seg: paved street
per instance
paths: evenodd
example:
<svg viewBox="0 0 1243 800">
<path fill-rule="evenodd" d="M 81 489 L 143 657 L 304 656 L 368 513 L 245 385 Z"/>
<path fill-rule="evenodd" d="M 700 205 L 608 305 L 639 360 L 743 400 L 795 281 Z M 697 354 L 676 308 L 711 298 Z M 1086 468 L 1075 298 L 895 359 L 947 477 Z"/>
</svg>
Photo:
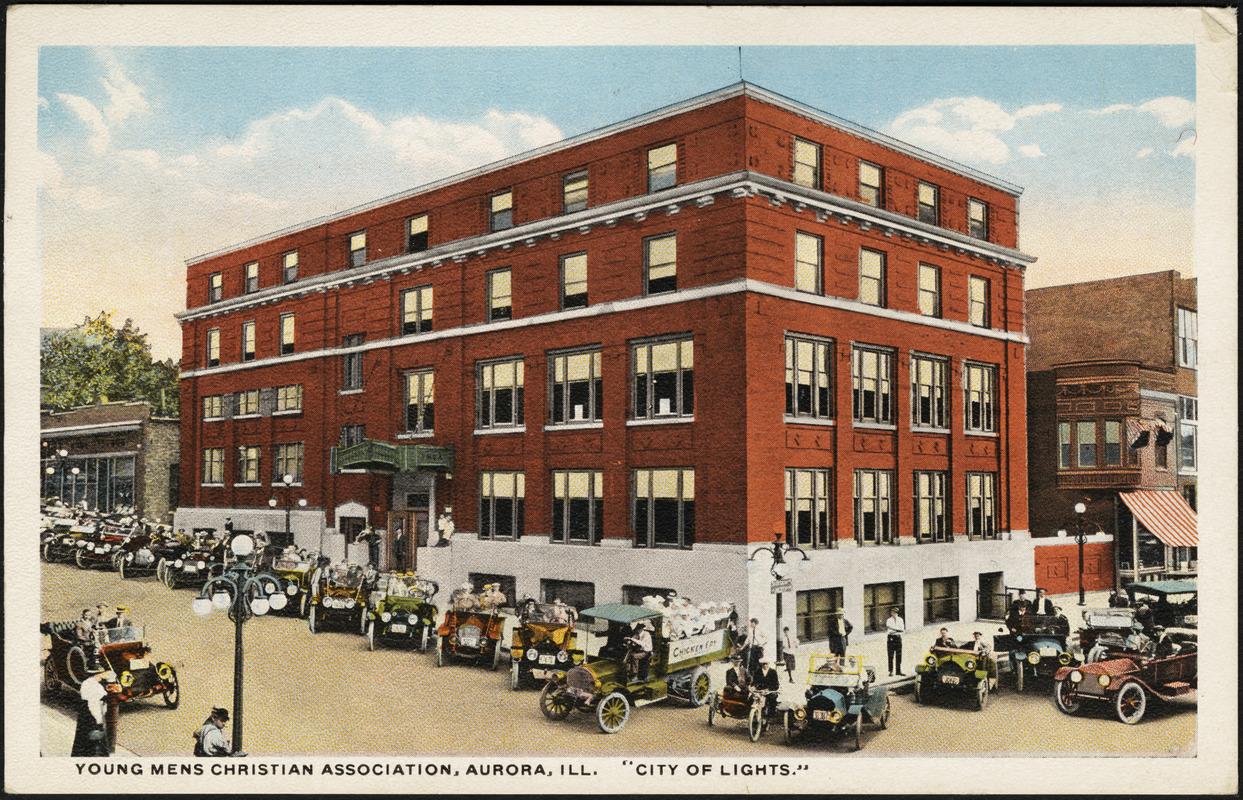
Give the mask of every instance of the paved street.
<svg viewBox="0 0 1243 800">
<path fill-rule="evenodd" d="M 538 711 L 537 690 L 510 691 L 507 673 L 462 664 L 436 668 L 429 655 L 389 648 L 370 653 L 358 633 L 330 632 L 312 635 L 302 619 L 278 616 L 251 620 L 245 627 L 246 677 L 245 748 L 253 754 L 376 754 L 609 755 L 636 753 L 679 755 L 851 755 L 848 741 L 802 739 L 787 747 L 778 729 L 752 745 L 741 722 L 730 719 L 708 728 L 705 711 L 672 700 L 633 711 L 625 728 L 613 735 L 600 734 L 593 718 L 575 712 L 564 722 L 550 722 Z M 1171 704 L 1153 703 L 1140 725 L 1124 726 L 1106 709 L 1087 708 L 1071 719 L 1054 709 L 1047 685 L 1017 695 L 1004 674 L 1002 689 L 981 713 L 950 701 L 918 706 L 909 693 L 895 695 L 889 730 L 865 727 L 863 755 L 951 755 L 1072 753 L 1186 755 L 1195 753 L 1196 703 L 1194 695 Z M 132 620 L 145 626 L 154 657 L 175 664 L 181 681 L 181 706 L 169 711 L 158 697 L 131 704 L 122 711 L 117 744 L 141 756 L 191 754 L 191 733 L 214 706 L 232 707 L 233 625 L 220 613 L 203 620 L 189 611 L 193 590 L 171 591 L 152 578 L 123 581 L 114 573 L 43 564 L 43 620 L 75 619 L 83 608 L 101 601 L 129 608 Z M 865 640 L 857 647 L 870 664 L 883 669 L 883 643 Z M 69 713 L 70 698 L 44 698 L 44 715 Z M 921 654 L 908 649 L 905 660 L 908 675 Z M 717 666 L 713 686 L 720 687 L 724 666 Z M 802 694 L 797 684 L 783 691 Z"/>
</svg>

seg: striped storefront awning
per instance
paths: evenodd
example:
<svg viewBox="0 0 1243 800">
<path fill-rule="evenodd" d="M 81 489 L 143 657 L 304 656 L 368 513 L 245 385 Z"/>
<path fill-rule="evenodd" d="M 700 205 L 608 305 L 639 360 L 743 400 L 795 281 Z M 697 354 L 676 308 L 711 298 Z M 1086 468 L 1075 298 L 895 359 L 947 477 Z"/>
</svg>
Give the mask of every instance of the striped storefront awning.
<svg viewBox="0 0 1243 800">
<path fill-rule="evenodd" d="M 1120 493 L 1122 500 L 1145 527 L 1166 545 L 1176 547 L 1198 547 L 1197 515 L 1178 491 L 1169 490 L 1140 490 Z"/>
</svg>

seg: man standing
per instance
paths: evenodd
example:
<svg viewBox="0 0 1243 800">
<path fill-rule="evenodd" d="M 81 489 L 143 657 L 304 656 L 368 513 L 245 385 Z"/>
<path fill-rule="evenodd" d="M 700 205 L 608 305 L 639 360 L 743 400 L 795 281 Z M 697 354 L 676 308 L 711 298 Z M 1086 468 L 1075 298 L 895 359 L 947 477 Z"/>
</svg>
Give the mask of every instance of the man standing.
<svg viewBox="0 0 1243 800">
<path fill-rule="evenodd" d="M 748 650 L 747 655 L 747 666 L 753 675 L 758 675 L 759 664 L 764 655 L 764 651 L 769 641 L 758 626 L 759 622 L 757 618 L 750 618 L 747 637 Z"/>
<path fill-rule="evenodd" d="M 850 622 L 844 618 L 843 614 L 840 610 L 835 612 L 830 621 L 829 644 L 832 654 L 840 657 L 845 655 L 848 644 L 848 637 L 853 628 Z"/>
<path fill-rule="evenodd" d="M 791 634 L 789 626 L 784 626 L 781 641 L 782 659 L 784 662 L 789 681 L 793 682 L 793 672 L 795 668 L 796 660 L 796 651 L 799 646 L 799 640 Z"/>
<path fill-rule="evenodd" d="M 213 708 L 210 716 L 203 724 L 197 734 L 194 755 L 212 757 L 229 756 L 231 752 L 229 740 L 225 737 L 223 730 L 229 718 L 228 711 L 222 708 Z"/>
<path fill-rule="evenodd" d="M 116 674 L 109 671 L 90 676 L 83 681 L 80 688 L 80 698 L 74 739 L 70 755 L 77 757 L 108 757 L 110 753 L 104 726 L 105 720 L 105 699 L 107 695 L 107 685 L 116 682 Z"/>
<path fill-rule="evenodd" d="M 898 607 L 891 607 L 889 616 L 886 621 L 888 665 L 889 675 L 903 675 L 901 668 L 902 646 L 902 637 L 905 627 L 903 618 L 899 614 Z"/>
</svg>

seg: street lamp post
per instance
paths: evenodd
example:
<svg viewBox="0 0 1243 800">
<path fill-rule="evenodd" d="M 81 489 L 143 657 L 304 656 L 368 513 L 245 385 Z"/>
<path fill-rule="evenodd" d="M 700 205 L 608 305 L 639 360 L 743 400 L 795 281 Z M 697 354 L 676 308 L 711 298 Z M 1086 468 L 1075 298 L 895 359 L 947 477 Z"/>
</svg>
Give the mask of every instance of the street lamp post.
<svg viewBox="0 0 1243 800">
<path fill-rule="evenodd" d="M 243 623 L 252 616 L 263 616 L 270 610 L 280 611 L 288 601 L 280 586 L 280 581 L 273 575 L 259 572 L 250 561 L 255 549 L 255 542 L 249 535 L 241 534 L 234 537 L 230 546 L 237 560 L 226 567 L 224 573 L 207 581 L 200 593 L 191 603 L 192 612 L 205 618 L 215 610 L 226 610 L 235 627 L 235 638 L 233 699 L 232 756 L 246 755 L 242 748 L 243 712 Z"/>
<path fill-rule="evenodd" d="M 52 456 L 47 460 L 55 462 L 49 464 L 45 469 L 47 476 L 54 476 L 59 470 L 60 476 L 60 481 L 58 495 L 62 502 L 64 501 L 64 480 L 65 468 L 68 458 L 68 450 L 64 448 L 54 450 Z"/>
<path fill-rule="evenodd" d="M 1074 535 L 1078 548 L 1078 578 L 1079 606 L 1086 606 L 1085 589 L 1083 581 L 1084 565 L 1084 548 L 1090 525 L 1096 527 L 1098 532 L 1102 530 L 1097 524 L 1089 521 L 1084 516 L 1087 509 L 1086 504 L 1081 501 L 1074 505 L 1073 510 L 1075 515 L 1070 525 L 1074 530 Z M 1058 532 L 1060 536 L 1065 536 L 1067 532 L 1064 528 Z"/>
<path fill-rule="evenodd" d="M 282 477 L 280 486 L 284 486 L 285 492 L 285 544 L 292 544 L 291 529 L 291 520 L 290 516 L 293 504 L 291 491 L 296 478 L 291 474 L 287 473 Z M 269 500 L 269 507 L 276 508 L 279 504 L 278 498 L 274 495 Z M 308 505 L 306 498 L 298 498 L 297 504 L 300 508 L 304 508 Z M 321 529 L 320 550 L 321 555 L 323 548 L 323 534 Z"/>
<path fill-rule="evenodd" d="M 754 572 L 760 567 L 756 557 L 761 553 L 767 553 L 772 560 L 770 572 L 774 580 L 773 591 L 775 595 L 775 618 L 774 641 L 781 642 L 782 604 L 782 592 L 776 582 L 784 579 L 781 570 L 787 563 L 787 556 L 797 554 L 800 558 L 797 564 L 800 571 L 805 570 L 810 564 L 809 555 L 798 546 L 782 540 L 786 532 L 784 525 L 774 528 L 774 544 L 758 546 L 748 557 L 746 563 L 749 572 Z"/>
</svg>

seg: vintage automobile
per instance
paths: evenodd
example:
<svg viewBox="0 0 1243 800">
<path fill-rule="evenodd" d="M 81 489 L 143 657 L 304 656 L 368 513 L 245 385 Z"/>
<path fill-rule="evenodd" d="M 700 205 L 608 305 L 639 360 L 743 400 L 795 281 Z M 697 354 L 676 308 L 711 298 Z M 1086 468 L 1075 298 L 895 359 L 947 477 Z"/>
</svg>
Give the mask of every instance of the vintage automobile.
<svg viewBox="0 0 1243 800">
<path fill-rule="evenodd" d="M 151 651 L 144 641 L 144 627 L 130 624 L 115 627 L 97 626 L 92 630 L 92 641 L 88 643 L 77 639 L 75 621 L 43 622 L 40 631 L 51 638 L 51 647 L 43 663 L 43 687 L 49 692 L 61 689 L 76 692 L 86 678 L 101 671 L 110 670 L 116 673 L 119 699 L 124 702 L 160 695 L 168 707 L 175 708 L 180 704 L 179 683 L 175 668 L 167 662 L 150 660 Z"/>
<path fill-rule="evenodd" d="M 1123 649 L 1127 638 L 1142 628 L 1136 617 L 1136 610 L 1129 608 L 1103 608 L 1085 610 L 1082 614 L 1085 626 L 1077 631 L 1075 638 L 1075 644 L 1078 650 L 1077 655 L 1081 662 L 1097 660 L 1102 656 L 1106 649 Z"/>
<path fill-rule="evenodd" d="M 113 559 L 115 568 L 123 579 L 129 579 L 156 572 L 161 558 L 172 553 L 172 549 L 176 544 L 176 540 L 167 526 L 146 526 L 143 530 L 128 535 L 114 554 Z"/>
<path fill-rule="evenodd" d="M 669 622 L 659 610 L 648 607 L 622 604 L 607 604 L 580 611 L 577 627 L 586 656 L 584 663 L 569 669 L 564 679 L 548 681 L 541 693 L 538 705 L 545 716 L 553 720 L 562 720 L 573 710 L 593 714 L 602 732 L 612 733 L 621 729 L 628 720 L 632 706 L 637 707 L 664 700 L 672 694 L 695 707 L 703 706 L 712 694 L 708 665 L 730 655 L 733 637 L 725 615 L 710 622 L 701 632 L 679 637 L 672 636 Z M 650 628 L 652 651 L 646 665 L 632 660 L 635 650 L 626 640 L 637 625 Z"/>
<path fill-rule="evenodd" d="M 84 545 L 77 548 L 74 559 L 78 569 L 99 568 L 113 569 L 116 564 L 115 558 L 133 529 L 131 523 L 115 527 L 111 525 L 100 525 L 91 537 L 83 537 Z"/>
<path fill-rule="evenodd" d="M 375 650 L 380 643 L 416 644 L 421 653 L 426 650 L 439 612 L 432 600 L 439 588 L 436 582 L 418 577 L 412 573 L 386 573 L 379 576 L 375 588 L 369 594 L 364 614 L 365 633 L 368 649 Z"/>
<path fill-rule="evenodd" d="M 973 698 L 975 710 L 981 710 L 986 706 L 990 692 L 998 688 L 998 673 L 996 660 L 990 652 L 979 653 L 967 646 L 951 648 L 933 646 L 923 663 L 917 664 L 914 685 L 914 697 L 917 702 L 926 702 L 935 694 L 945 690 L 968 694 Z"/>
<path fill-rule="evenodd" d="M 1166 700 L 1195 691 L 1197 684 L 1197 631 L 1189 628 L 1171 628 L 1160 631 L 1155 642 L 1150 641 L 1141 649 L 1108 646 L 1102 659 L 1074 667 L 1064 667 L 1056 673 L 1053 694 L 1055 704 L 1059 710 L 1069 715 L 1078 711 L 1083 700 L 1111 702 L 1119 720 L 1128 724 L 1138 723 L 1143 717 L 1151 695 Z"/>
<path fill-rule="evenodd" d="M 494 670 L 498 668 L 503 654 L 503 640 L 508 610 L 503 605 L 506 599 L 494 585 L 485 586 L 483 592 L 476 594 L 471 586 L 467 585 L 455 590 L 451 595 L 450 604 L 437 630 L 439 639 L 435 652 L 435 665 L 442 666 L 452 658 L 487 664 Z"/>
<path fill-rule="evenodd" d="M 282 589 L 287 595 L 287 612 L 305 618 L 309 615 L 311 593 L 311 578 L 319 555 L 314 552 L 309 552 L 291 546 L 285 548 L 281 553 L 275 556 L 270 572 L 282 581 Z"/>
<path fill-rule="evenodd" d="M 761 689 L 753 685 L 745 684 L 740 689 L 727 685 L 721 690 L 711 694 L 707 702 L 707 726 L 713 726 L 716 716 L 745 721 L 751 741 L 756 743 L 767 728 L 772 716 L 780 715 L 784 717 L 785 711 L 772 704 L 772 712 L 766 713 L 770 706 L 768 699 L 775 691 Z M 742 670 L 740 661 L 735 668 Z"/>
<path fill-rule="evenodd" d="M 834 733 L 853 732 L 855 751 L 863 747 L 862 727 L 865 722 L 887 729 L 891 708 L 888 689 L 878 683 L 873 668 L 864 666 L 858 657 L 811 654 L 809 663 L 808 688 L 805 693 L 806 703 L 786 709 L 783 718 L 785 738 L 789 742 L 798 732 L 818 729 Z"/>
<path fill-rule="evenodd" d="M 96 524 L 92 522 L 77 522 L 65 530 L 58 529 L 45 534 L 41 543 L 41 556 L 45 562 L 62 562 L 73 560 L 80 546 L 85 547 L 86 542 L 96 533 Z"/>
<path fill-rule="evenodd" d="M 518 605 L 518 623 L 514 630 L 510 650 L 511 663 L 510 685 L 512 690 L 518 690 L 526 681 L 544 681 L 563 678 L 567 670 L 583 661 L 584 655 L 576 640 L 574 625 L 578 614 L 572 607 L 561 603 L 548 604 L 529 599 Z"/>
<path fill-rule="evenodd" d="M 1163 581 L 1130 583 L 1125 587 L 1131 606 L 1149 605 L 1152 615 L 1151 624 L 1167 628 L 1174 627 L 1197 628 L 1198 597 L 1196 580 L 1167 580 Z"/>
<path fill-rule="evenodd" d="M 326 578 L 319 587 L 313 587 L 308 614 L 308 626 L 312 634 L 321 632 L 327 624 L 343 625 L 365 635 L 367 593 L 371 590 L 365 583 L 366 573 L 361 565 L 349 563 L 345 564 L 338 563 L 328 570 Z"/>
<path fill-rule="evenodd" d="M 993 648 L 998 658 L 1007 653 L 1017 692 L 1022 692 L 1027 682 L 1034 677 L 1051 678 L 1060 667 L 1079 664 L 1081 660 L 1070 649 L 1070 632 L 1069 623 L 1064 616 L 1036 614 L 1023 616 L 1015 630 L 993 636 Z"/>
<path fill-rule="evenodd" d="M 175 589 L 184 584 L 199 588 L 220 569 L 220 564 L 214 560 L 213 552 L 216 547 L 211 540 L 200 537 L 180 554 L 173 558 L 164 557 L 162 580 L 170 589 Z"/>
</svg>

